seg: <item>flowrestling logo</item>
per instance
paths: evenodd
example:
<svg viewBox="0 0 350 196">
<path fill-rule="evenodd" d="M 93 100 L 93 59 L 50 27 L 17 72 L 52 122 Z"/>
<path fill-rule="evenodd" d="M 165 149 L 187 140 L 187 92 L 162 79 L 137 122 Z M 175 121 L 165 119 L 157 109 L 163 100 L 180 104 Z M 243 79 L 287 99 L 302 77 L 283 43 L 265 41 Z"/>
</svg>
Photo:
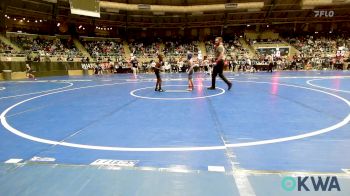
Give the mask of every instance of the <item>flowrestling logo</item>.
<svg viewBox="0 0 350 196">
<path fill-rule="evenodd" d="M 335 14 L 336 13 L 332 10 L 328 11 L 330 10 L 314 10 L 314 15 L 315 13 L 314 17 L 333 17 Z"/>
<path fill-rule="evenodd" d="M 282 179 L 281 184 L 282 188 L 286 191 L 337 191 L 341 191 L 340 185 L 336 176 L 305 176 L 301 177 L 301 176 L 297 177 L 293 177 L 287 176 Z"/>
</svg>

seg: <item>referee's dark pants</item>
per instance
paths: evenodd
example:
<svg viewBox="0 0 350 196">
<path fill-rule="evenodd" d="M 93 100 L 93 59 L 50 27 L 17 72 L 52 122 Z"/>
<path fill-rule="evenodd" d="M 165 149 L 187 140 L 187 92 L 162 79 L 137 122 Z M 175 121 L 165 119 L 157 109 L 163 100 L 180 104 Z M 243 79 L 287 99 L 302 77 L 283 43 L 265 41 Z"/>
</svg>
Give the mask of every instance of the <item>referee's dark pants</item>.
<svg viewBox="0 0 350 196">
<path fill-rule="evenodd" d="M 224 62 L 225 61 L 221 60 L 217 62 L 216 66 L 214 66 L 212 76 L 212 84 L 211 88 L 215 88 L 216 80 L 217 75 L 219 75 L 219 76 L 229 87 L 233 84 L 223 75 Z"/>
<path fill-rule="evenodd" d="M 267 72 L 271 72 L 272 74 L 273 70 L 273 63 L 271 61 L 268 66 L 268 68 Z"/>
</svg>

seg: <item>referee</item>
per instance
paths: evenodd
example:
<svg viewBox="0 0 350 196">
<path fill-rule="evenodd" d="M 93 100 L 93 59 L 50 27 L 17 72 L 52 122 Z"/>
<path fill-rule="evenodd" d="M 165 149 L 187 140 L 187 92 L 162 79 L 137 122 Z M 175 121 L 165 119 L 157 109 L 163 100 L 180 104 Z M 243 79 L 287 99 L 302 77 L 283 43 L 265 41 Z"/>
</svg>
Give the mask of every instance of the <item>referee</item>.
<svg viewBox="0 0 350 196">
<path fill-rule="evenodd" d="M 223 75 L 224 64 L 225 54 L 224 56 L 225 50 L 223 45 L 223 41 L 222 37 L 217 37 L 215 40 L 215 48 L 216 64 L 213 68 L 212 79 L 212 83 L 211 87 L 208 88 L 208 90 L 215 90 L 216 78 L 217 74 L 228 86 L 228 89 L 229 91 L 232 87 L 232 83 Z"/>
</svg>

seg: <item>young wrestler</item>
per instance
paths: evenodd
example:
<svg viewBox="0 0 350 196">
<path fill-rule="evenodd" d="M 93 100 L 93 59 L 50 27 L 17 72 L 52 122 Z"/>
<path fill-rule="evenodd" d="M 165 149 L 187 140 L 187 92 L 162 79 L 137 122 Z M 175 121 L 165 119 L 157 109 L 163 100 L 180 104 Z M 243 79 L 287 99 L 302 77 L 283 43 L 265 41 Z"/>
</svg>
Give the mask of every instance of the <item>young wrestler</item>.
<svg viewBox="0 0 350 196">
<path fill-rule="evenodd" d="M 164 91 L 161 87 L 162 79 L 161 81 L 160 72 L 161 68 L 163 65 L 163 56 L 160 54 L 158 54 L 158 60 L 159 60 L 156 64 L 154 68 L 154 72 L 156 76 L 157 80 L 156 84 L 155 91 L 164 92 Z"/>
<path fill-rule="evenodd" d="M 138 67 L 138 63 L 139 63 L 135 56 L 131 57 L 131 59 L 130 64 L 131 62 L 134 77 L 137 78 L 137 73 L 139 72 Z"/>
<path fill-rule="evenodd" d="M 187 55 L 188 65 L 189 67 L 187 72 L 188 74 L 188 89 L 186 90 L 191 91 L 192 91 L 194 87 L 192 77 L 194 70 L 194 65 L 192 57 L 193 56 L 192 53 L 188 53 Z"/>
</svg>

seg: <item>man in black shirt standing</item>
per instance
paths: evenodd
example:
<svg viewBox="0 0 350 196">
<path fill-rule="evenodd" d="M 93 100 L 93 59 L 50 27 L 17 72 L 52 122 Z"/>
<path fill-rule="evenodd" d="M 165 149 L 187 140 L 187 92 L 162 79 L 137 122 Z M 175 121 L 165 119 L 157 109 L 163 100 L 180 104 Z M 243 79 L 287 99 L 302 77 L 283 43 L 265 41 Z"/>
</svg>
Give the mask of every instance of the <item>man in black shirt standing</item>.
<svg viewBox="0 0 350 196">
<path fill-rule="evenodd" d="M 222 37 L 217 37 L 215 40 L 215 51 L 216 63 L 213 68 L 212 79 L 212 83 L 211 87 L 208 88 L 208 90 L 215 90 L 216 78 L 217 74 L 228 86 L 228 90 L 230 90 L 232 86 L 232 83 L 229 81 L 227 79 L 223 74 L 224 64 L 225 54 L 224 56 L 225 50 L 223 45 L 223 41 Z"/>
</svg>

